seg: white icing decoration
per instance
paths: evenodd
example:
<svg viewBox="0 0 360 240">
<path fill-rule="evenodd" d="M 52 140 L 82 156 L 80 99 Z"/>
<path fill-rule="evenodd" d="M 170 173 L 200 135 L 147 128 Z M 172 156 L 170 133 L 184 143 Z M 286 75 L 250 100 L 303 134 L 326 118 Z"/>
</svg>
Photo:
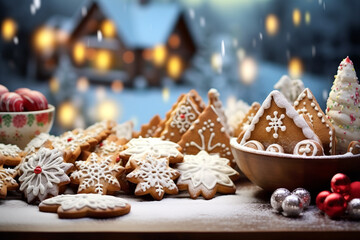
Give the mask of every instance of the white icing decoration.
<svg viewBox="0 0 360 240">
<path fill-rule="evenodd" d="M 15 169 L 7 168 L 6 169 L 0 168 L 0 192 L 2 192 L 3 187 L 5 187 L 13 185 L 13 186 L 17 185 L 17 183 L 14 179 L 13 177 L 15 176 L 17 171 Z"/>
<path fill-rule="evenodd" d="M 46 141 L 50 139 L 50 135 L 47 133 L 42 133 L 38 135 L 29 142 L 24 150 L 27 154 L 32 153 L 34 153 L 36 149 L 39 149 Z"/>
<path fill-rule="evenodd" d="M 10 157 L 17 158 L 21 156 L 19 154 L 22 152 L 20 148 L 15 145 L 9 144 L 4 144 L 0 143 L 0 155 L 2 155 L 6 157 Z"/>
<path fill-rule="evenodd" d="M 134 124 L 132 121 L 128 121 L 126 122 L 121 124 L 117 124 L 112 130 L 115 131 L 115 135 L 119 138 L 126 138 L 124 139 L 128 140 L 132 139 L 132 136 Z"/>
<path fill-rule="evenodd" d="M 82 179 L 79 186 L 78 191 L 79 192 L 83 191 L 88 188 L 92 187 L 96 188 L 93 190 L 98 194 L 104 194 L 104 183 L 115 186 L 120 187 L 120 185 L 116 177 L 123 167 L 117 165 L 110 165 L 112 160 L 110 158 L 106 158 L 99 161 L 98 157 L 95 153 L 91 153 L 87 161 L 79 161 L 75 162 L 76 166 L 79 170 L 76 171 L 71 174 L 71 179 Z"/>
<path fill-rule="evenodd" d="M 196 155 L 184 155 L 184 162 L 177 165 L 177 169 L 179 170 L 181 174 L 177 184 L 181 184 L 190 179 L 192 186 L 196 188 L 200 186 L 210 190 L 215 188 L 216 184 L 218 184 L 229 187 L 233 187 L 235 185 L 229 177 L 239 174 L 227 164 L 229 164 L 229 160 L 225 158 L 221 158 L 218 154 L 214 154 L 210 155 L 205 151 L 201 151 Z"/>
<path fill-rule="evenodd" d="M 266 120 L 270 120 L 269 125 L 270 126 L 266 127 L 266 131 L 269 132 L 273 130 L 274 130 L 273 136 L 274 138 L 278 138 L 278 130 L 284 131 L 286 130 L 286 126 L 283 125 L 282 119 L 286 118 L 284 114 L 281 114 L 279 118 L 278 115 L 277 117 L 278 113 L 277 111 L 274 111 L 274 117 L 272 117 L 269 115 L 266 116 Z"/>
<path fill-rule="evenodd" d="M 104 140 L 103 142 L 102 140 L 102 145 L 96 148 L 95 152 L 99 153 L 100 158 L 101 157 L 105 157 L 109 155 L 112 155 L 116 153 L 121 151 L 122 150 L 122 146 L 112 141 Z"/>
<path fill-rule="evenodd" d="M 97 209 L 102 210 L 113 209 L 118 207 L 123 208 L 127 206 L 128 202 L 124 199 L 112 196 L 107 195 L 91 194 L 78 194 L 74 195 L 59 195 L 55 197 L 42 201 L 40 205 L 60 205 L 64 211 L 74 210 L 80 210 L 87 207 L 95 210 Z"/>
<path fill-rule="evenodd" d="M 60 150 L 54 149 L 41 148 L 38 152 L 30 157 L 27 162 L 23 162 L 20 167 L 20 172 L 22 173 L 19 179 L 20 183 L 20 191 L 23 191 L 29 203 L 37 197 L 41 201 L 46 198 L 49 194 L 54 196 L 58 195 L 59 188 L 58 183 L 69 182 L 70 180 L 66 173 L 73 165 L 69 163 L 63 163 L 63 154 Z M 41 173 L 37 174 L 33 171 L 38 167 L 42 168 L 41 169 Z"/>
<path fill-rule="evenodd" d="M 263 115 L 265 110 L 271 107 L 271 103 L 272 99 L 279 108 L 285 108 L 286 112 L 286 116 L 292 119 L 295 125 L 301 129 L 305 137 L 312 140 L 319 141 L 319 139 L 313 131 L 306 122 L 303 117 L 301 117 L 289 102 L 285 98 L 279 91 L 273 90 L 264 101 L 262 105 L 256 114 L 248 129 L 246 130 L 242 139 L 240 143 L 242 146 L 250 137 L 252 132 L 255 128 L 255 126 Z"/>
<path fill-rule="evenodd" d="M 142 180 L 137 186 L 135 190 L 140 190 L 143 192 L 145 192 L 151 188 L 155 188 L 155 192 L 161 197 L 165 192 L 164 188 L 171 190 L 178 189 L 173 180 L 178 174 L 177 171 L 168 167 L 168 162 L 166 158 L 155 158 L 150 154 L 146 154 L 145 160 L 138 161 L 140 160 L 135 160 L 138 167 L 133 171 L 127 175 L 127 178 L 138 178 Z"/>
<path fill-rule="evenodd" d="M 277 152 L 284 153 L 284 150 L 282 146 L 278 144 L 274 143 L 276 144 L 272 144 L 267 147 L 266 151 L 271 152 Z"/>
<path fill-rule="evenodd" d="M 188 106 L 184 104 L 178 107 L 176 112 L 170 123 L 170 126 L 174 128 L 174 127 L 178 128 L 180 133 L 182 133 L 186 132 L 189 127 L 191 126 L 192 122 L 198 116 L 191 112 L 192 108 L 192 106 Z"/>
<path fill-rule="evenodd" d="M 127 149 L 126 149 L 120 153 L 123 155 L 129 156 L 131 155 L 135 155 L 139 156 L 146 152 L 150 153 L 157 157 L 165 157 L 169 158 L 171 157 L 175 157 L 175 158 L 181 154 L 178 149 L 180 146 L 176 143 L 169 141 L 163 140 L 159 138 L 134 138 L 129 141 L 126 145 Z"/>
<path fill-rule="evenodd" d="M 256 146 L 256 150 L 264 150 L 264 146 L 258 141 L 254 140 L 251 140 L 247 142 L 243 145 L 247 147 L 250 145 L 253 144 Z"/>
<path fill-rule="evenodd" d="M 308 140 L 303 140 L 296 144 L 296 145 L 294 149 L 294 153 L 295 155 L 310 156 L 316 156 L 318 152 L 318 148 L 314 141 Z"/>
</svg>

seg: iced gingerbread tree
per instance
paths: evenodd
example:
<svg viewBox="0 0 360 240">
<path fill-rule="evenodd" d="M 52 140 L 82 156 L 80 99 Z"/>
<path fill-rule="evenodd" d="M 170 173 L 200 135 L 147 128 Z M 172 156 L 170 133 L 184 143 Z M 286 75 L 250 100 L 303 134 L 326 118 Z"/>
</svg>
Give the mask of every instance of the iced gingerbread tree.
<svg viewBox="0 0 360 240">
<path fill-rule="evenodd" d="M 339 154 L 347 152 L 347 149 L 350 142 L 355 140 L 360 141 L 360 87 L 352 61 L 347 56 L 340 64 L 332 87 L 327 102 L 326 114 L 334 127 L 337 140 L 337 153 Z"/>
</svg>

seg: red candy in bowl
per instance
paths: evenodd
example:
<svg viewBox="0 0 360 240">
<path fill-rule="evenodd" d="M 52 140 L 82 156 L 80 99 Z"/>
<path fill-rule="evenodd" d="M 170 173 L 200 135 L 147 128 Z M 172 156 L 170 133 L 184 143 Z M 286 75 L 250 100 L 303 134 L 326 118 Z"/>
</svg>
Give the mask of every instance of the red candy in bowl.
<svg viewBox="0 0 360 240">
<path fill-rule="evenodd" d="M 24 148 L 30 140 L 37 135 L 44 132 L 47 133 L 50 131 L 53 124 L 55 107 L 49 104 L 48 103 L 44 95 L 39 92 L 25 88 L 18 89 L 16 92 L 6 92 L 7 88 L 1 85 L 0 86 L 0 141 L 1 143 L 18 145 L 20 148 Z M 1 95 L 3 89 L 5 90 Z"/>
</svg>

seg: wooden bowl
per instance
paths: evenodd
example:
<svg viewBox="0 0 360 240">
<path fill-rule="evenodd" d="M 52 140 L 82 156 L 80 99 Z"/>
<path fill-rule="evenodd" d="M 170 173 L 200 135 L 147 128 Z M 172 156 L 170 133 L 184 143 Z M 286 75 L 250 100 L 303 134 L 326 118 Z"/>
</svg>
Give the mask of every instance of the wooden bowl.
<svg viewBox="0 0 360 240">
<path fill-rule="evenodd" d="M 330 190 L 330 179 L 337 173 L 343 173 L 347 175 L 354 181 L 359 180 L 360 174 L 360 154 L 355 155 L 345 154 L 347 155 L 317 156 L 311 157 L 280 153 L 275 153 L 256 150 L 242 146 L 236 141 L 236 138 L 232 138 L 230 142 L 232 151 L 237 164 L 246 177 L 255 184 L 267 191 L 273 191 L 281 187 L 285 187 L 291 191 L 296 188 L 302 187 L 310 191 L 326 190 Z"/>
</svg>

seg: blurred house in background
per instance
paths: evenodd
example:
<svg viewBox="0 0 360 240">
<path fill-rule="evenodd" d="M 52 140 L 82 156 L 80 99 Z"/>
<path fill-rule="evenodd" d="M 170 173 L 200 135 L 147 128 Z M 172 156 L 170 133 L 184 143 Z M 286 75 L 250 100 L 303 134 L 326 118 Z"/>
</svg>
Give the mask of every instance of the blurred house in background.
<svg viewBox="0 0 360 240">
<path fill-rule="evenodd" d="M 83 76 L 93 81 L 110 83 L 115 79 L 122 81 L 125 86 L 132 86 L 137 77 L 141 76 L 146 79 L 149 86 L 159 86 L 163 78 L 167 76 L 176 81 L 180 79 L 182 74 L 188 67 L 191 59 L 195 53 L 197 44 L 196 37 L 182 6 L 173 2 L 163 3 L 152 1 L 115 1 L 97 0 L 88 2 L 75 17 L 73 24 L 73 30 L 70 35 L 68 45 L 69 54 L 79 76 Z"/>
</svg>

